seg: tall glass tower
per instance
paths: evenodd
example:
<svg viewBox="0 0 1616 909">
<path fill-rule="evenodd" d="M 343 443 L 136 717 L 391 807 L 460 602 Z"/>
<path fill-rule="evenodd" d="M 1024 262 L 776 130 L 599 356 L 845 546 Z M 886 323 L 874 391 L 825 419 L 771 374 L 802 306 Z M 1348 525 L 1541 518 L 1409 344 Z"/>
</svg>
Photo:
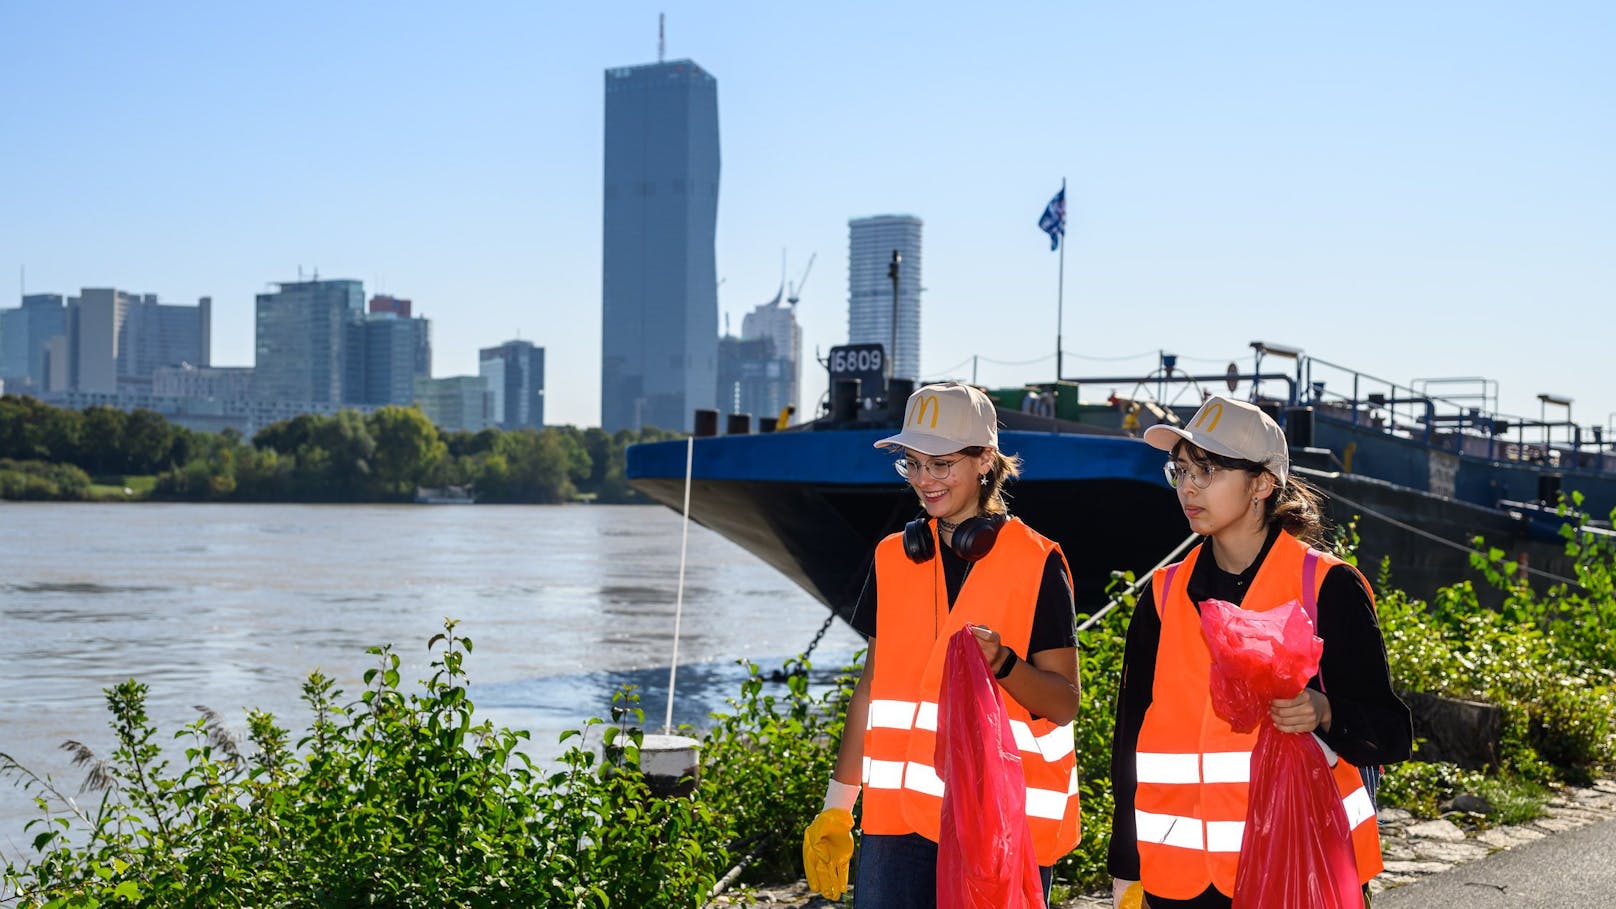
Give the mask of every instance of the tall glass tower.
<svg viewBox="0 0 1616 909">
<path fill-rule="evenodd" d="M 881 215 L 849 220 L 849 343 L 880 343 L 892 359 L 893 375 L 898 378 L 918 379 L 920 368 L 920 316 L 922 220 L 911 215 Z M 896 349 L 893 345 L 893 286 L 889 270 L 894 250 L 901 255 L 896 305 L 897 315 Z"/>
<path fill-rule="evenodd" d="M 606 432 L 646 426 L 690 430 L 695 408 L 714 408 L 717 394 L 718 319 L 714 249 L 720 166 L 716 79 L 690 60 L 606 70 L 602 306 L 601 423 Z"/>
</svg>

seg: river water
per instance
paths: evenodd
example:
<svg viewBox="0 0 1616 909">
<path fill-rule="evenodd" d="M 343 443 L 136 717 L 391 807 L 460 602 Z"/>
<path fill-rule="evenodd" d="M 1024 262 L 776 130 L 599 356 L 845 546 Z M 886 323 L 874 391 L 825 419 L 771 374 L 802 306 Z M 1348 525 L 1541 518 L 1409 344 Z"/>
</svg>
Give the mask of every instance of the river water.
<svg viewBox="0 0 1616 909">
<path fill-rule="evenodd" d="M 367 506 L 0 503 L 0 636 L 6 659 L 0 681 L 0 751 L 74 789 L 82 777 L 57 746 L 75 738 L 103 755 L 113 748 L 103 689 L 132 677 L 150 686 L 148 708 L 163 742 L 207 705 L 244 734 L 246 707 L 268 710 L 295 738 L 308 724 L 299 686 L 316 667 L 354 696 L 373 661 L 368 646 L 392 642 L 401 656 L 406 681 L 427 675 L 426 641 L 452 616 L 475 645 L 467 664 L 479 716 L 532 733 L 535 757 L 554 758 L 560 732 L 608 711 L 612 692 L 624 682 L 641 686 L 648 728 L 662 723 L 673 645 L 681 531 L 680 516 L 657 506 Z M 765 564 L 709 531 L 691 525 L 675 690 L 675 722 L 699 724 L 737 690 L 743 657 L 771 669 L 806 646 L 827 615 L 825 608 Z M 15 859 L 27 854 L 21 826 L 34 812 L 29 798 L 8 779 L 0 781 L 0 852 Z M 837 621 L 814 653 L 816 667 L 837 667 L 852 656 L 861 639 Z"/>
</svg>

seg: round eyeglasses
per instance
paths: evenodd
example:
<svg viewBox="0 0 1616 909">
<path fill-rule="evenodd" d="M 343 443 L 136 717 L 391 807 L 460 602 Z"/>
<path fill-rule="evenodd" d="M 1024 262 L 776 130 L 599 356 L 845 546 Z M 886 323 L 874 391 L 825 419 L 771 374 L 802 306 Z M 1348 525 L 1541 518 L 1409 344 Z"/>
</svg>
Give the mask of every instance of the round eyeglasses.
<svg viewBox="0 0 1616 909">
<path fill-rule="evenodd" d="M 911 458 L 904 457 L 894 462 L 894 467 L 898 474 L 907 480 L 916 480 L 920 478 L 922 470 L 932 478 L 940 480 L 947 479 L 950 475 L 953 467 L 963 459 L 959 457 L 948 460 L 931 460 L 923 463 Z"/>
<path fill-rule="evenodd" d="M 1202 465 L 1191 462 L 1174 461 L 1164 463 L 1164 474 L 1169 485 L 1176 489 L 1182 486 L 1186 478 L 1198 489 L 1206 489 L 1212 482 L 1215 472 L 1221 469 L 1216 465 L 1210 464 Z"/>
</svg>

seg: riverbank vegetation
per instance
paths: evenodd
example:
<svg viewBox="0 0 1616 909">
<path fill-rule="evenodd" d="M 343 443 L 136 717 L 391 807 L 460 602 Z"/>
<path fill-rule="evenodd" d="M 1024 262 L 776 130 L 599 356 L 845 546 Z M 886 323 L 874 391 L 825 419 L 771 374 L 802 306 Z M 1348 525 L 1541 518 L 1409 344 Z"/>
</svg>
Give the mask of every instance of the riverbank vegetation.
<svg viewBox="0 0 1616 909">
<path fill-rule="evenodd" d="M 180 427 L 149 410 L 124 411 L 98 406 L 78 411 L 52 407 L 27 396 L 0 396 L 0 498 L 66 501 L 155 499 L 177 501 L 298 502 L 409 502 L 424 488 L 465 490 L 476 502 L 548 504 L 577 501 L 632 503 L 647 501 L 628 486 L 624 476 L 624 449 L 630 444 L 678 437 L 654 428 L 610 434 L 598 428 L 554 427 L 508 431 L 442 432 L 416 408 L 382 407 L 367 415 L 345 410 L 332 415 L 306 415 L 267 426 L 249 440 L 231 430 L 209 434 Z"/>
<path fill-rule="evenodd" d="M 253 712 L 239 741 L 211 711 L 179 733 L 186 761 L 170 769 L 143 706 L 145 688 L 132 680 L 107 691 L 117 747 L 104 757 L 70 744 L 74 760 L 88 771 L 93 794 L 72 804 L 54 782 L 0 757 L 0 768 L 40 798 L 30 854 L 5 856 L 5 885 L 17 906 L 420 906 L 687 907 L 704 905 L 721 882 L 733 888 L 800 877 L 800 833 L 820 807 L 854 677 L 850 668 L 828 675 L 793 661 L 781 682 L 767 681 L 757 667 L 704 735 L 701 784 L 688 796 L 654 799 L 637 766 L 642 720 L 632 693 L 619 693 L 609 714 L 563 736 L 568 751 L 552 766 L 536 766 L 521 751 L 527 733 L 497 728 L 475 716 L 465 669 L 473 645 L 451 624 L 431 642 L 433 674 L 416 689 L 401 685 L 398 656 L 388 647 L 374 648 L 363 692 L 353 699 L 316 673 L 303 689 L 311 722 L 295 737 L 273 717 Z M 1379 571 L 1379 608 L 1395 682 L 1400 689 L 1489 702 L 1505 717 L 1495 762 L 1479 771 L 1417 761 L 1388 768 L 1380 801 L 1427 817 L 1444 812 L 1476 826 L 1531 818 L 1554 786 L 1608 773 L 1616 763 L 1616 551 L 1608 535 L 1566 531 L 1578 582 L 1533 591 L 1497 551 L 1478 559 L 1505 595 L 1502 608 L 1489 608 L 1463 583 L 1445 589 L 1429 604 L 1405 596 Z M 1081 634 L 1082 706 L 1076 733 L 1082 773 L 1083 843 L 1057 867 L 1058 893 L 1103 890 L 1110 823 L 1109 768 L 1113 702 L 1132 597 Z M 1459 795 L 1482 796 L 1455 816 L 1450 803 Z"/>
</svg>

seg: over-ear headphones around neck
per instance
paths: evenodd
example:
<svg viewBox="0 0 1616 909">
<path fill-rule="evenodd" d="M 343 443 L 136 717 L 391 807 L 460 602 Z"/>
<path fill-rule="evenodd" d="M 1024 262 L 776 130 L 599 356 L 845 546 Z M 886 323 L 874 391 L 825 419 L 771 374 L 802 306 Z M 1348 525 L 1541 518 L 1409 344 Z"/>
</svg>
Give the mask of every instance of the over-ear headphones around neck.
<svg viewBox="0 0 1616 909">
<path fill-rule="evenodd" d="M 980 561 L 992 550 L 998 533 L 1008 516 L 1001 513 L 976 516 L 962 521 L 952 532 L 950 547 L 960 558 L 968 562 Z M 926 562 L 935 556 L 934 540 L 929 524 L 931 519 L 925 512 L 905 525 L 902 538 L 905 555 L 916 563 Z"/>
</svg>

